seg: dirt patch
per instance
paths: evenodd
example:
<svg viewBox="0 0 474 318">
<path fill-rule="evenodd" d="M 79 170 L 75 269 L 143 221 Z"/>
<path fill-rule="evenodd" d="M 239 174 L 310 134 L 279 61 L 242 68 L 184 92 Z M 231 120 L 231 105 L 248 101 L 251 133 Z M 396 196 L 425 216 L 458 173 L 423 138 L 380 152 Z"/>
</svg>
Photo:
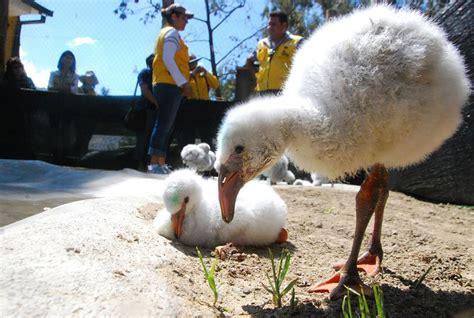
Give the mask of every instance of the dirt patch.
<svg viewBox="0 0 474 318">
<path fill-rule="evenodd" d="M 272 304 L 271 295 L 262 287 L 268 283 L 265 273 L 271 270 L 267 248 L 240 247 L 244 257 L 219 261 L 216 276 L 219 287 L 219 299 L 216 308 L 212 306 L 213 295 L 205 280 L 194 247 L 185 246 L 177 242 L 171 242 L 175 247 L 187 255 L 185 261 L 158 269 L 179 295 L 194 304 L 188 310 L 189 316 L 210 313 L 227 316 L 241 315 L 277 317 L 290 315 L 305 317 L 339 317 L 341 313 L 341 301 L 328 302 L 326 294 L 310 294 L 306 292 L 310 284 L 333 275 L 332 264 L 346 259 L 350 249 L 355 223 L 355 193 L 336 191 L 330 188 L 312 187 L 276 186 L 275 188 L 289 206 L 288 230 L 290 239 L 287 243 L 270 245 L 275 256 L 279 258 L 282 249 L 287 247 L 292 256 L 290 268 L 286 283 L 298 277 L 296 291 L 297 305 L 295 309 L 290 309 L 290 296 L 284 298 L 284 307 L 278 309 Z M 399 193 L 391 192 L 387 204 L 382 239 L 384 250 L 383 272 L 372 279 L 362 274 L 363 281 L 370 284 L 379 283 L 383 291 L 385 312 L 390 317 L 450 317 L 463 311 L 468 318 L 474 316 L 474 252 L 474 208 L 423 202 Z M 162 205 L 150 204 L 139 210 L 139 214 L 150 223 Z M 201 248 L 206 263 L 209 267 L 213 258 L 211 249 Z M 431 270 L 421 285 L 414 289 L 414 282 L 431 266 Z M 366 240 L 371 232 L 372 223 L 368 225 Z"/>
</svg>

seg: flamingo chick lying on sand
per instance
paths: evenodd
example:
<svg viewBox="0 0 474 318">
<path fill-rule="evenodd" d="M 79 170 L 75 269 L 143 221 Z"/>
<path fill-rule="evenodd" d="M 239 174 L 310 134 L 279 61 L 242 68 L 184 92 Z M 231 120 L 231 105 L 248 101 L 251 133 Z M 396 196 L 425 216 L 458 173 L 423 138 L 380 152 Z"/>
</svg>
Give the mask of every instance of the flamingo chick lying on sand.
<svg viewBox="0 0 474 318">
<path fill-rule="evenodd" d="M 254 99 L 227 112 L 219 131 L 215 166 L 219 174 L 219 197 L 223 219 L 230 223 L 234 217 L 235 202 L 239 189 L 286 153 L 293 162 L 306 171 L 315 171 L 332 179 L 371 167 L 369 174 L 356 197 L 356 225 L 352 248 L 346 263 L 335 266 L 339 270 L 335 276 L 311 287 L 310 292 L 330 292 L 330 299 L 340 298 L 345 292 L 344 284 L 358 290 L 363 287 L 366 295 L 372 295 L 372 290 L 361 281 L 357 269 L 358 265 L 372 275 L 379 271 L 383 255 L 381 241 L 382 218 L 388 195 L 388 176 L 386 168 L 404 167 L 421 161 L 453 135 L 461 121 L 461 111 L 470 93 L 470 84 L 466 75 L 463 59 L 457 50 L 448 40 L 442 29 L 417 12 L 395 9 L 381 4 L 327 23 L 312 34 L 295 55 L 290 73 L 281 96 Z M 367 251 L 358 259 L 361 244 L 368 222 L 375 213 L 374 227 Z"/>
<path fill-rule="evenodd" d="M 276 242 L 280 243 L 287 240 L 287 232 L 284 228 L 287 217 L 287 208 L 285 203 L 273 189 L 269 186 L 257 181 L 250 182 L 243 188 L 237 199 L 235 207 L 238 214 L 231 224 L 226 223 L 221 219 L 217 191 L 216 180 L 200 178 L 194 171 L 187 169 L 174 171 L 165 181 L 163 199 L 166 209 L 158 212 L 154 222 L 159 234 L 170 239 L 178 238 L 184 245 L 213 247 L 227 243 L 232 243 L 236 245 L 268 245 Z"/>
</svg>

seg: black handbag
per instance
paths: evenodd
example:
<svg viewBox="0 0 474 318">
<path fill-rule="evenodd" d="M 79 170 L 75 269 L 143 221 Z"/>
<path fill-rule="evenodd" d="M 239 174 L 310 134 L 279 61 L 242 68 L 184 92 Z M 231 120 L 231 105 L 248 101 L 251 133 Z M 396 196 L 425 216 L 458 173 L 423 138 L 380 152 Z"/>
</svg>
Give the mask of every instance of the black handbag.
<svg viewBox="0 0 474 318">
<path fill-rule="evenodd" d="M 134 97 L 131 105 L 124 118 L 124 123 L 126 128 L 131 130 L 137 132 L 144 130 L 146 126 L 146 119 L 147 115 L 145 107 L 140 110 L 137 110 L 137 103 L 136 94 L 138 86 L 138 81 L 137 81 L 134 92 Z"/>
</svg>

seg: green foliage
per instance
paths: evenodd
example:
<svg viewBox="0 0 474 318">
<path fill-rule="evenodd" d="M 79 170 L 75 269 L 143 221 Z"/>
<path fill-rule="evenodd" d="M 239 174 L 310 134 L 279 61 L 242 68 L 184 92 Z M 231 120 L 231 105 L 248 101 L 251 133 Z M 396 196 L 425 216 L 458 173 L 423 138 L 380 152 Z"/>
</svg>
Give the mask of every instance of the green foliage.
<svg viewBox="0 0 474 318">
<path fill-rule="evenodd" d="M 272 267 L 272 277 L 271 279 L 267 272 L 266 275 L 270 285 L 270 287 L 263 285 L 264 289 L 272 294 L 273 298 L 273 302 L 279 309 L 282 305 L 282 299 L 289 291 L 293 289 L 293 296 L 292 298 L 293 306 L 295 301 L 294 296 L 294 288 L 293 288 L 297 281 L 297 279 L 290 282 L 286 287 L 282 289 L 282 285 L 285 278 L 287 274 L 289 269 L 291 256 L 287 249 L 283 249 L 280 258 L 279 262 L 278 271 L 276 269 L 274 257 L 270 248 L 268 250 L 271 261 Z"/>
<path fill-rule="evenodd" d="M 196 250 L 202 266 L 204 274 L 204 276 L 207 281 L 209 286 L 213 293 L 214 298 L 213 302 L 213 306 L 215 306 L 217 302 L 218 298 L 218 293 L 216 284 L 215 279 L 215 271 L 217 263 L 217 256 L 216 256 L 211 265 L 211 269 L 210 267 L 209 271 L 204 263 L 202 255 L 198 247 L 196 247 Z"/>
<path fill-rule="evenodd" d="M 271 0 L 269 6 L 265 7 L 261 18 L 268 19 L 269 12 L 278 10 L 287 13 L 289 18 L 289 32 L 306 37 L 323 21 L 320 16 L 316 13 L 314 1 L 306 0 Z"/>
<path fill-rule="evenodd" d="M 379 318 L 385 318 L 383 300 L 383 293 L 379 285 L 374 285 L 373 288 L 374 292 L 375 304 L 375 314 L 373 317 L 372 315 L 368 305 L 367 300 L 364 293 L 361 287 L 361 293 L 359 293 L 353 289 L 346 286 L 347 291 L 347 295 L 343 299 L 342 306 L 343 318 L 350 318 L 354 317 L 353 310 L 351 304 L 350 293 L 356 294 L 358 298 L 359 310 L 358 317 L 363 318 L 369 318 L 374 317 Z"/>
<path fill-rule="evenodd" d="M 235 99 L 235 94 L 236 80 L 235 74 L 229 74 L 226 76 L 221 78 L 221 91 L 223 100 L 231 101 Z"/>
</svg>

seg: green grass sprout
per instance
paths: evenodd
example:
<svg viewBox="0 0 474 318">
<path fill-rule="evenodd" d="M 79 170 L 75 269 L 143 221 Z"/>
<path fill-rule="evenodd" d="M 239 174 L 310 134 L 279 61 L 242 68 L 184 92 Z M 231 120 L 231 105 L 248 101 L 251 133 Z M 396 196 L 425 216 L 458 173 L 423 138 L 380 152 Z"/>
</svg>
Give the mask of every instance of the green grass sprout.
<svg viewBox="0 0 474 318">
<path fill-rule="evenodd" d="M 433 266 L 432 265 L 419 277 L 418 278 L 415 282 L 413 286 L 413 289 L 415 289 L 419 287 L 428 274 L 431 270 Z"/>
<path fill-rule="evenodd" d="M 292 290 L 290 302 L 290 311 L 291 313 L 295 313 L 297 309 L 298 301 L 298 300 L 295 295 L 295 290 L 293 287 Z"/>
<path fill-rule="evenodd" d="M 298 279 L 291 281 L 282 291 L 282 285 L 285 278 L 287 274 L 289 269 L 291 256 L 287 249 L 283 249 L 280 258 L 278 269 L 278 272 L 276 269 L 274 257 L 272 252 L 270 248 L 268 250 L 271 261 L 272 267 L 272 280 L 267 272 L 266 275 L 270 285 L 270 287 L 263 285 L 264 288 L 273 295 L 273 302 L 278 308 L 282 307 L 282 299 L 289 291 L 293 289 Z"/>
<path fill-rule="evenodd" d="M 202 266 L 204 273 L 205 278 L 207 281 L 209 286 L 213 293 L 214 298 L 213 302 L 213 306 L 215 306 L 217 302 L 218 298 L 218 294 L 217 287 L 215 281 L 215 271 L 217 264 L 218 260 L 217 259 L 217 255 L 214 259 L 211 265 L 211 269 L 210 267 L 209 271 L 204 263 L 202 255 L 198 247 L 196 247 L 196 250 Z"/>
<path fill-rule="evenodd" d="M 371 312 L 368 305 L 363 289 L 361 289 L 361 293 L 356 292 L 355 290 L 347 286 L 345 286 L 347 290 L 347 295 L 344 296 L 342 304 L 342 310 L 344 318 L 353 318 L 353 311 L 351 305 L 350 293 L 356 294 L 358 298 L 359 310 L 360 312 L 357 316 L 361 318 L 371 318 L 372 316 Z M 384 310 L 383 299 L 383 294 L 382 290 L 378 284 L 373 286 L 375 302 L 375 313 L 374 317 L 379 318 L 385 318 Z"/>
<path fill-rule="evenodd" d="M 342 304 L 343 317 L 346 318 L 353 318 L 352 311 L 350 295 L 350 293 L 348 289 L 347 295 L 344 296 Z"/>
</svg>

